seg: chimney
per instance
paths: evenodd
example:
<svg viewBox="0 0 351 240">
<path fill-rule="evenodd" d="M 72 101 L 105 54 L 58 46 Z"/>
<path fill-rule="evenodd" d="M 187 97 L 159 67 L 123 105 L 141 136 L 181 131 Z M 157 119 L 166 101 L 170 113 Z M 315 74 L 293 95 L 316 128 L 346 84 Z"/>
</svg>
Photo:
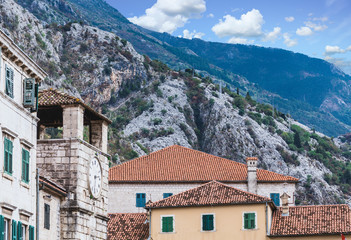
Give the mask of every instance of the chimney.
<svg viewBox="0 0 351 240">
<path fill-rule="evenodd" d="M 288 200 L 290 197 L 285 191 L 281 197 L 280 197 L 282 201 L 282 216 L 289 216 L 289 211 Z"/>
<path fill-rule="evenodd" d="M 248 187 L 248 192 L 250 192 L 256 194 L 257 194 L 257 166 L 258 158 L 256 157 L 247 157 L 246 159 L 247 165 L 247 169 L 248 177 L 247 175 Z"/>
</svg>

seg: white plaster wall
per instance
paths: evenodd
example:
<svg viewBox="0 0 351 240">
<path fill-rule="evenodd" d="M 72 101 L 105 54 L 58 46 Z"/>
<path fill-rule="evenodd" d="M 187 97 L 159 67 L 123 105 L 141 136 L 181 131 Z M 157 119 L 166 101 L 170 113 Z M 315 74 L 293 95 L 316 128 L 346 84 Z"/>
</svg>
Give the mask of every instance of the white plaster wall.
<svg viewBox="0 0 351 240">
<path fill-rule="evenodd" d="M 172 193 L 174 195 L 187 190 L 200 186 L 202 184 L 192 184 L 109 184 L 108 199 L 109 199 L 108 212 L 111 213 L 131 213 L 146 212 L 145 208 L 140 208 L 136 207 L 136 193 L 146 193 L 146 202 L 150 200 L 153 202 L 163 199 L 163 193 Z M 271 183 L 258 183 L 258 190 L 257 194 L 263 196 L 270 197 L 270 193 L 279 193 L 282 195 L 285 190 L 291 197 L 295 191 L 295 184 Z M 228 185 L 242 190 L 247 191 L 247 184 L 241 183 L 233 183 Z M 294 202 L 292 197 L 290 200 L 292 206 Z"/>
<path fill-rule="evenodd" d="M 22 79 L 29 76 L 23 75 L 23 71 L 11 63 L 7 63 L 14 69 L 14 99 L 11 98 L 4 94 L 5 84 L 5 62 L 7 59 L 0 57 L 1 62 L 0 67 L 0 187 L 1 191 L 0 198 L 0 203 L 6 203 L 15 206 L 15 209 L 12 214 L 11 219 L 18 221 L 20 221 L 19 210 L 24 210 L 33 214 L 28 221 L 23 223 L 35 226 L 35 202 L 36 186 L 35 182 L 36 166 L 36 144 L 37 122 L 37 118 L 27 110 L 22 107 Z M 4 172 L 4 145 L 5 129 L 7 129 L 14 133 L 13 144 L 13 174 L 10 176 Z M 23 139 L 33 145 L 30 149 L 29 184 L 23 183 L 21 179 L 22 169 L 22 155 Z M 0 208 L 0 214 L 3 213 L 1 206 Z"/>
<path fill-rule="evenodd" d="M 39 233 L 39 239 L 44 240 L 55 240 L 55 239 L 59 240 L 60 238 L 60 218 L 58 217 L 60 208 L 60 198 L 48 192 L 42 190 L 41 192 L 40 190 L 39 200 L 39 204 L 40 208 L 39 213 L 39 220 L 40 226 Z M 48 229 L 44 228 L 44 216 L 45 214 L 44 209 L 44 205 L 45 203 L 50 205 L 50 229 Z M 43 197 L 48 195 L 52 196 L 51 197 L 51 200 L 45 199 Z"/>
</svg>

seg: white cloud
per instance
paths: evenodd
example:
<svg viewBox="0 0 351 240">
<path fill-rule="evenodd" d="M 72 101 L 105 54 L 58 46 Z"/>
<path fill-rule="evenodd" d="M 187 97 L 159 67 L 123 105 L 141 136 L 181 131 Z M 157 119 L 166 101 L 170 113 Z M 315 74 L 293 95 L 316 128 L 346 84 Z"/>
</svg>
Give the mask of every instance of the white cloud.
<svg viewBox="0 0 351 240">
<path fill-rule="evenodd" d="M 291 47 L 295 46 L 298 43 L 296 39 L 291 39 L 289 34 L 287 33 L 285 33 L 283 34 L 284 42 L 286 45 L 286 46 Z"/>
<path fill-rule="evenodd" d="M 215 16 L 213 15 L 215 14 L 211 13 L 206 16 L 209 18 L 213 18 Z"/>
<path fill-rule="evenodd" d="M 290 22 L 292 22 L 296 19 L 292 16 L 288 17 L 285 17 L 285 21 Z"/>
<path fill-rule="evenodd" d="M 351 61 L 344 58 L 336 58 L 328 56 L 327 56 L 323 59 L 330 62 L 334 64 L 335 65 L 343 71 L 348 74 L 351 75 Z"/>
<path fill-rule="evenodd" d="M 165 0 L 159 0 L 150 8 L 146 9 L 145 14 L 139 17 L 136 16 L 128 19 L 133 23 L 148 29 L 160 32 L 165 32 L 172 33 L 178 28 L 184 26 L 188 19 L 193 18 L 199 17 L 206 9 L 206 4 L 205 0 L 175 0 L 171 1 Z"/>
<path fill-rule="evenodd" d="M 254 40 L 250 40 L 243 38 L 231 37 L 233 38 L 229 39 L 228 43 L 235 44 L 253 44 L 254 42 Z"/>
<path fill-rule="evenodd" d="M 281 33 L 281 28 L 279 27 L 275 27 L 272 32 L 267 33 L 262 40 L 266 42 L 271 41 L 269 42 L 274 42 L 279 36 Z"/>
<path fill-rule="evenodd" d="M 313 34 L 313 32 L 309 27 L 303 26 L 305 27 L 301 27 L 296 30 L 296 34 L 300 36 L 309 36 Z"/>
<path fill-rule="evenodd" d="M 241 15 L 240 20 L 230 15 L 225 15 L 223 18 L 225 19 L 220 19 L 219 23 L 212 27 L 212 31 L 219 37 L 231 36 L 240 37 L 251 37 L 258 36 L 262 35 L 262 26 L 264 22 L 263 17 L 259 11 L 260 10 L 253 9 L 245 14 Z"/>
<path fill-rule="evenodd" d="M 350 46 L 345 49 L 343 49 L 338 46 L 333 46 L 327 45 L 325 48 L 325 53 L 323 53 L 327 56 L 329 56 L 335 54 L 340 54 L 345 53 L 349 51 L 351 51 L 351 46 Z"/>
<path fill-rule="evenodd" d="M 308 22 L 305 22 L 305 25 L 310 28 L 311 28 L 315 31 L 322 31 L 328 28 L 328 26 L 324 24 L 324 25 L 314 23 L 310 21 L 306 21 Z"/>
<path fill-rule="evenodd" d="M 315 21 L 319 21 L 324 22 L 328 21 L 328 17 L 320 17 L 318 18 L 316 17 L 311 20 Z"/>
<path fill-rule="evenodd" d="M 185 29 L 183 32 L 183 38 L 190 39 L 197 38 L 201 39 L 205 34 L 201 32 L 197 32 L 195 29 L 193 32 L 188 31 L 190 30 Z"/>
</svg>

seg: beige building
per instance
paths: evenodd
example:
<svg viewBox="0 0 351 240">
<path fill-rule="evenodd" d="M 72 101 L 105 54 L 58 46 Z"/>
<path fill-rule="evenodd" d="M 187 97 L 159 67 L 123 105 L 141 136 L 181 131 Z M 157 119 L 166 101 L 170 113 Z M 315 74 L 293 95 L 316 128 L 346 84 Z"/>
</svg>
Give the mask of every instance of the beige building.
<svg viewBox="0 0 351 240">
<path fill-rule="evenodd" d="M 209 181 L 216 180 L 242 190 L 247 191 L 267 197 L 272 198 L 277 206 L 281 205 L 280 196 L 286 191 L 291 197 L 289 201 L 290 206 L 294 206 L 294 200 L 295 186 L 298 181 L 296 178 L 279 174 L 269 171 L 257 168 L 257 158 L 251 157 L 247 158 L 247 164 L 244 164 L 180 146 L 174 145 L 116 166 L 109 169 L 109 213 L 141 213 L 145 212 L 144 206 L 146 202 L 151 201 L 155 202 L 164 198 L 196 187 Z"/>
<path fill-rule="evenodd" d="M 36 228 L 36 153 L 37 123 L 39 119 L 36 116 L 36 100 L 38 85 L 46 76 L 46 73 L 27 55 L 0 29 L 0 142 L 0 240 L 19 239 L 34 240 Z"/>
<path fill-rule="evenodd" d="M 149 203 L 145 206 L 149 211 L 150 239 L 157 240 L 198 240 L 202 239 L 221 240 L 238 239 L 242 240 L 293 239 L 341 239 L 341 234 L 351 238 L 351 218 L 349 205 L 308 206 L 288 206 L 286 193 L 282 197 L 284 206 L 277 208 L 271 199 L 234 188 L 215 181 L 213 181 L 198 187 L 181 193 L 153 203 Z"/>
<path fill-rule="evenodd" d="M 107 193 L 108 189 L 108 170 L 109 166 L 107 150 L 107 131 L 110 120 L 95 111 L 78 99 L 55 90 L 49 89 L 39 93 L 39 105 L 38 116 L 40 119 L 38 126 L 39 138 L 37 142 L 37 166 L 44 171 L 57 183 L 67 191 L 67 197 L 61 202 L 59 212 L 60 220 L 60 234 L 54 239 L 95 240 L 107 238 L 107 225 L 108 217 L 107 213 L 108 199 Z M 56 214 L 58 203 L 49 208 L 53 210 L 53 214 Z M 40 204 L 45 204 L 47 199 L 43 201 L 40 199 Z M 40 239 L 47 239 L 44 234 Z M 47 130 L 51 129 L 51 135 Z"/>
</svg>

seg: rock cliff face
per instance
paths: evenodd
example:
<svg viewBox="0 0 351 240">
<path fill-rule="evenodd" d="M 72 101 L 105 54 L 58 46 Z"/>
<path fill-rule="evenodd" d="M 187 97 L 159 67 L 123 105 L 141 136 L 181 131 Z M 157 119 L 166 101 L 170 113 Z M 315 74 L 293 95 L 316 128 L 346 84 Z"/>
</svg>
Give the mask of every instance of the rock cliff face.
<svg viewBox="0 0 351 240">
<path fill-rule="evenodd" d="M 253 101 L 249 95 L 245 98 L 224 88 L 223 93 L 219 92 L 219 87 L 208 78 L 190 70 L 178 72 L 172 71 L 163 63 L 138 54 L 129 42 L 111 33 L 80 23 L 69 23 L 64 25 L 48 24 L 42 19 L 40 20 L 12 0 L 0 1 L 0 24 L 18 44 L 22 48 L 50 74 L 42 87 L 55 87 L 80 97 L 109 117 L 113 122 L 110 128 L 109 150 L 115 164 L 175 144 L 198 149 L 216 155 L 243 162 L 246 156 L 258 156 L 260 160 L 260 167 L 281 173 L 288 174 L 301 179 L 298 189 L 297 203 L 324 203 L 351 202 L 349 193 L 351 170 L 348 163 L 351 155 L 349 142 L 336 139 L 334 144 L 332 140 L 296 122 L 288 116 L 275 110 L 270 106 Z M 45 8 L 40 1 L 28 1 L 28 8 L 33 10 L 36 5 L 39 10 Z M 60 9 L 64 1 L 53 1 Z M 238 82 L 246 80 L 236 76 Z M 63 17 L 59 21 L 65 22 Z"/>
</svg>

